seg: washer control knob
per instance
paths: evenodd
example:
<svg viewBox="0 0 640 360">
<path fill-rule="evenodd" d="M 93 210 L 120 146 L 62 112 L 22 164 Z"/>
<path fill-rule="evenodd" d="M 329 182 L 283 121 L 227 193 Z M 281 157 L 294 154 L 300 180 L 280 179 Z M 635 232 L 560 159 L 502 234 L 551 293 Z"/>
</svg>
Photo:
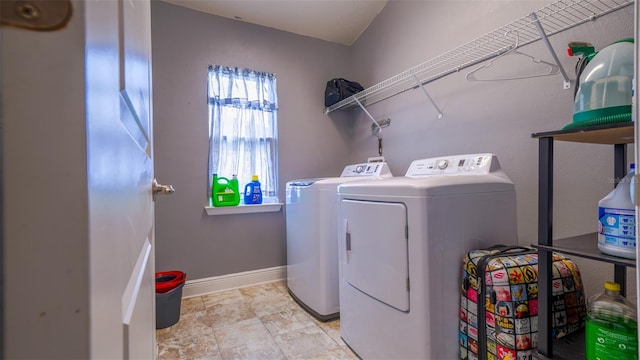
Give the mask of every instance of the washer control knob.
<svg viewBox="0 0 640 360">
<path fill-rule="evenodd" d="M 439 162 L 438 160 L 437 167 L 442 170 L 443 170 L 447 168 L 449 163 L 448 160 L 440 160 Z"/>
</svg>

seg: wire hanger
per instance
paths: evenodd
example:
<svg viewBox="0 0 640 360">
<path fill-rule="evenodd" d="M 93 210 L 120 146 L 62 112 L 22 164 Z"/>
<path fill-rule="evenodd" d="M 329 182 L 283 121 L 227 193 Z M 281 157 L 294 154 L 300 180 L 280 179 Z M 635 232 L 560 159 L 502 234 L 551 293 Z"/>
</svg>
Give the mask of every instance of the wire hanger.
<svg viewBox="0 0 640 360">
<path fill-rule="evenodd" d="M 490 61 L 471 71 L 466 74 L 465 78 L 470 81 L 492 81 L 513 80 L 531 78 L 553 75 L 560 73 L 560 68 L 555 64 L 542 60 L 516 50 L 519 40 L 518 33 L 514 32 L 516 36 L 515 44 L 511 45 L 509 49 L 505 52 L 490 60 Z M 491 67 L 499 59 L 511 54 L 512 55 L 520 55 L 529 58 L 533 63 L 547 65 L 546 72 L 543 72 L 535 74 L 517 76 L 505 77 L 496 77 L 488 79 L 480 79 L 476 77 L 476 73 L 481 70 Z"/>
</svg>

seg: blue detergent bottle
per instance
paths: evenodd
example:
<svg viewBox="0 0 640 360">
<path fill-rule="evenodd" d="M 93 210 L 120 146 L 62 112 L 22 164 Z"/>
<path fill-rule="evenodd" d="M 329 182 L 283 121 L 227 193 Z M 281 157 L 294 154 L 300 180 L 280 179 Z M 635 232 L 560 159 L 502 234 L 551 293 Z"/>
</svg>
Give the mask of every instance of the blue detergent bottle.
<svg viewBox="0 0 640 360">
<path fill-rule="evenodd" d="M 244 202 L 246 205 L 257 204 L 262 204 L 262 196 L 261 185 L 258 178 L 258 175 L 253 175 L 250 183 L 246 184 L 244 194 Z"/>
</svg>

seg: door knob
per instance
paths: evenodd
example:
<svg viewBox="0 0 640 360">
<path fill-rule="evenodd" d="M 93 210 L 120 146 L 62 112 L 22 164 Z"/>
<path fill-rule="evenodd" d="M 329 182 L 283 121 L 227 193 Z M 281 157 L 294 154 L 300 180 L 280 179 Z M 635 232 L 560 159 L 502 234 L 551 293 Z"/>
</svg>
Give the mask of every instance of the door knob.
<svg viewBox="0 0 640 360">
<path fill-rule="evenodd" d="M 67 0 L 30 0 L 26 1 L 8 0 L 2 0 L 1 7 L 1 16 L 0 20 L 3 25 L 9 25 L 36 31 L 51 31 L 63 28 L 69 21 L 73 12 L 71 1 Z"/>
<path fill-rule="evenodd" d="M 172 185 L 163 185 L 159 184 L 155 178 L 154 178 L 152 182 L 152 189 L 153 199 L 155 202 L 156 195 L 167 195 L 171 194 L 175 192 L 175 190 Z"/>
</svg>

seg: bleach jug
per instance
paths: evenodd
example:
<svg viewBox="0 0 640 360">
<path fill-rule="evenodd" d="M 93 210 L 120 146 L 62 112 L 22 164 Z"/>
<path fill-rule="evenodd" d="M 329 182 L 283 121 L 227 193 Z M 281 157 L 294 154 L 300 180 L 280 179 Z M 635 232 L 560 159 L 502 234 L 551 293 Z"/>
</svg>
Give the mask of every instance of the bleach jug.
<svg viewBox="0 0 640 360">
<path fill-rule="evenodd" d="M 599 202 L 598 243 L 598 247 L 600 251 L 607 254 L 631 259 L 635 259 L 636 255 L 635 219 L 635 207 L 632 201 L 631 194 L 631 185 L 635 169 L 634 164 L 631 164 L 630 171 L 618 184 L 615 189 L 611 192 Z"/>
<path fill-rule="evenodd" d="M 620 285 L 613 282 L 604 282 L 604 293 L 597 294 L 588 299 L 588 304 L 586 326 L 586 360 L 634 360 L 638 359 L 637 313 L 635 305 L 620 295 Z"/>
<path fill-rule="evenodd" d="M 244 192 L 244 204 L 262 204 L 262 196 L 261 185 L 258 178 L 258 175 L 253 175 L 250 183 L 246 184 Z"/>
<path fill-rule="evenodd" d="M 239 204 L 240 200 L 238 181 L 236 175 L 233 175 L 232 180 L 222 177 L 218 177 L 217 174 L 213 174 L 213 177 L 211 191 L 211 195 L 213 206 L 217 207 L 226 206 L 235 206 Z"/>
</svg>

